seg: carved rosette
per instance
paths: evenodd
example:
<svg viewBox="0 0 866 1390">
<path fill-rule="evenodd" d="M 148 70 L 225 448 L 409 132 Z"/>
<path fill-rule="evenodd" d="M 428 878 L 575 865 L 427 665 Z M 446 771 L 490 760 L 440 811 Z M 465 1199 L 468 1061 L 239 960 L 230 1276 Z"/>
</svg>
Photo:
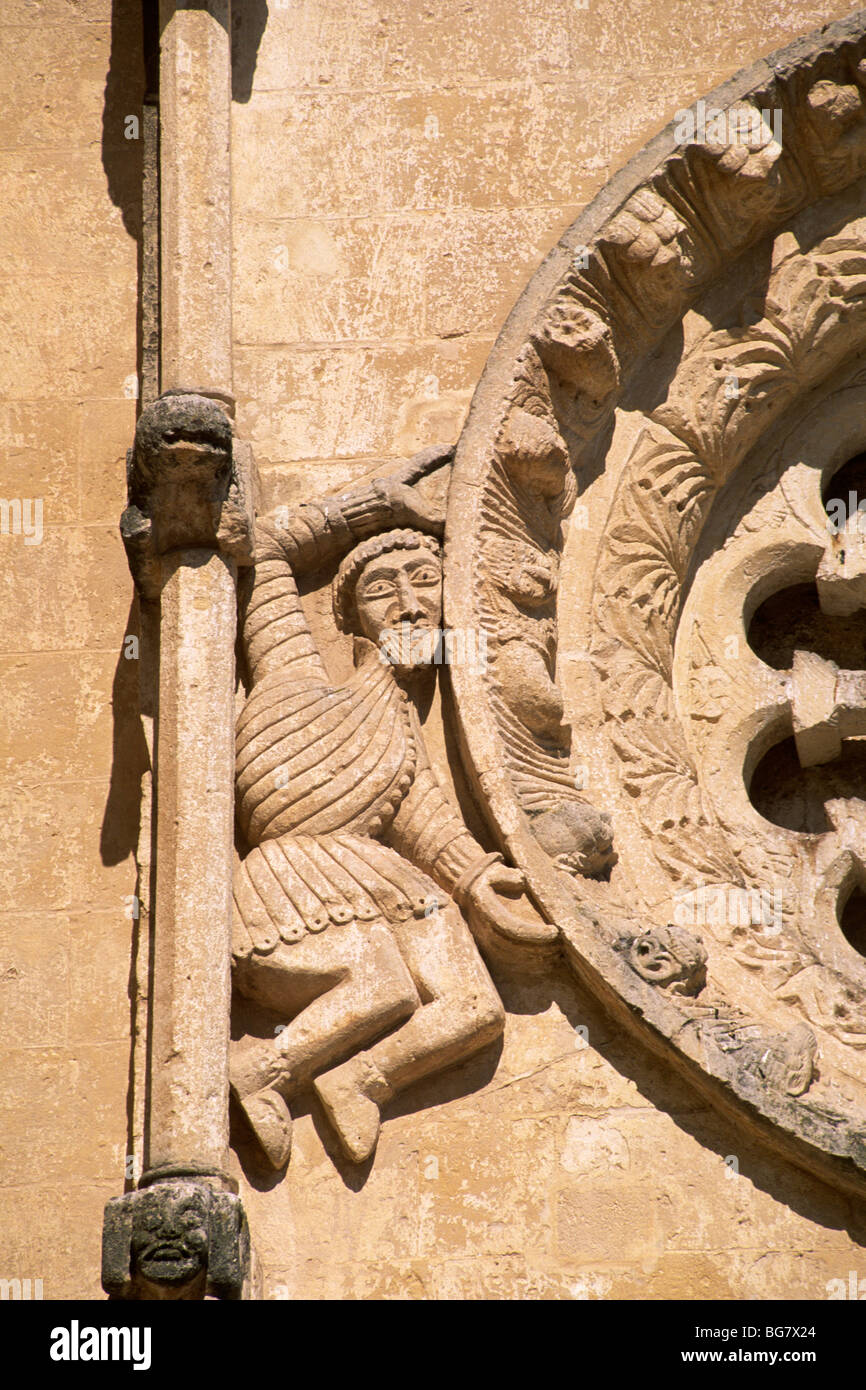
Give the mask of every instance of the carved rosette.
<svg viewBox="0 0 866 1390">
<path fill-rule="evenodd" d="M 801 622 L 782 661 L 756 646 L 753 618 L 774 595 L 813 585 L 817 618 L 865 613 L 866 589 L 858 532 L 832 536 L 824 503 L 833 473 L 866 449 L 866 221 L 861 214 L 866 155 L 866 14 L 859 14 L 759 64 L 698 104 L 689 138 L 673 123 L 619 174 L 565 236 L 525 291 L 490 357 L 457 452 L 446 529 L 446 623 L 488 632 L 487 670 L 454 667 L 452 677 L 464 754 L 500 845 L 526 873 L 541 911 L 559 927 L 565 956 L 618 1013 L 723 1107 L 744 1115 L 789 1157 L 832 1180 L 861 1189 L 866 1170 L 866 959 L 840 923 L 847 893 L 866 884 L 866 786 L 842 785 L 829 764 L 866 732 L 866 675 L 803 644 Z M 825 804 L 826 824 L 802 828 L 780 790 L 764 791 L 766 756 L 787 739 L 814 799 Z"/>
</svg>

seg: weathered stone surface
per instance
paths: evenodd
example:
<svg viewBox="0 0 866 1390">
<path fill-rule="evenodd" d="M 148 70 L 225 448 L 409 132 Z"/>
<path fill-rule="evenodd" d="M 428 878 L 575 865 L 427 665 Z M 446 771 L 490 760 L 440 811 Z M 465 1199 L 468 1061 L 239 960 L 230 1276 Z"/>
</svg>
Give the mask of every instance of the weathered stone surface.
<svg viewBox="0 0 866 1390">
<path fill-rule="evenodd" d="M 235 94 L 233 221 L 238 430 L 266 464 L 265 515 L 384 476 L 433 439 L 456 441 L 490 347 L 521 287 L 579 210 L 668 117 L 762 53 L 847 13 L 851 5 L 815 0 L 757 10 L 738 1 L 697 14 L 691 0 L 612 7 L 558 3 L 349 7 L 299 0 L 271 5 L 249 72 L 253 101 Z M 116 526 L 136 412 L 136 210 L 140 147 L 124 138 L 125 117 L 140 111 L 138 6 L 99 0 L 7 0 L 0 19 L 7 92 L 0 155 L 6 199 L 2 237 L 4 497 L 43 497 L 46 533 L 39 546 L 2 534 L 4 854 L 0 962 L 4 1123 L 0 1137 L 0 1275 L 44 1278 L 45 1297 L 98 1297 L 101 1209 L 136 1173 L 137 1138 L 127 1133 L 130 955 L 141 925 L 130 915 L 138 884 L 128 828 L 137 816 L 137 740 L 112 706 L 126 699 L 123 648 L 133 594 Z M 263 1263 L 265 1298 L 827 1298 L 830 1281 L 864 1273 L 862 1220 L 852 1200 L 762 1149 L 642 1047 L 565 974 L 527 979 L 522 963 L 491 968 L 507 1017 L 501 1057 L 478 1053 L 389 1103 L 374 1163 L 349 1175 L 316 1100 L 296 1100 L 292 1159 L 284 1179 L 268 1191 L 253 1188 L 233 1156 Z M 585 799 L 613 814 L 614 843 L 643 927 L 672 920 L 678 904 L 628 819 L 641 799 L 621 790 L 596 734 L 603 706 L 588 651 L 592 550 L 619 476 L 594 470 L 592 500 L 579 497 L 562 566 L 558 677 Z M 740 533 L 706 531 L 722 558 L 717 585 L 683 621 L 676 691 L 702 765 L 718 764 L 731 736 L 728 684 L 751 675 L 736 574 L 767 575 L 785 553 L 755 556 L 754 542 L 792 509 L 768 473 L 769 502 Z M 710 979 L 736 988 L 738 970 L 768 1013 L 767 1037 L 786 1033 L 793 1009 L 842 1018 L 842 1034 L 857 1040 L 855 1001 L 827 992 L 814 965 L 791 977 L 773 939 L 737 928 L 718 943 L 711 924 L 690 922 L 710 952 Z M 842 892 L 858 882 L 858 808 L 839 768 L 818 763 L 801 785 L 799 760 L 753 778 L 760 812 L 831 814 L 835 830 L 814 831 L 829 851 L 815 923 L 830 921 Z M 556 1211 L 580 1223 L 597 1250 L 611 1209 L 630 1210 L 638 1192 L 661 1237 L 623 1263 L 558 1254 Z M 815 150 L 828 153 L 822 177 L 834 179 L 858 158 L 856 140 L 830 147 L 837 91 L 811 99 Z M 322 639 L 331 599 L 327 582 L 303 600 L 339 683 L 352 675 L 351 649 Z M 837 396 L 805 445 L 841 431 L 853 453 L 863 405 Z M 444 781 L 460 764 L 442 732 L 437 695 L 423 737 Z M 829 1078 L 848 1067 L 852 1047 L 821 1029 L 819 1070 Z M 638 398 L 619 417 L 615 459 L 625 461 L 643 403 Z M 739 767 L 728 767 L 718 803 L 749 807 Z M 298 260 L 286 278 L 268 258 L 271 225 Z M 317 261 L 321 225 L 346 264 L 332 277 Z M 823 524 L 816 490 L 801 489 L 795 506 L 812 516 L 812 546 Z M 761 688 L 769 710 L 791 665 L 787 654 Z M 487 834 L 468 796 L 461 808 L 480 841 Z M 853 949 L 841 934 L 833 951 L 844 969 Z M 830 75 L 840 92 L 858 85 L 853 73 Z M 612 884 L 585 885 L 603 907 Z"/>
<path fill-rule="evenodd" d="M 864 443 L 854 404 L 866 320 L 849 310 L 837 275 L 863 276 L 859 184 L 866 158 L 860 17 L 734 78 L 689 116 L 681 115 L 569 230 L 521 299 L 492 352 L 458 449 L 446 523 L 446 611 L 455 626 L 484 625 L 491 638 L 489 666 L 453 670 L 456 709 L 476 794 L 489 809 L 499 844 L 526 873 L 539 907 L 561 930 L 567 958 L 615 991 L 623 1018 L 648 1022 L 647 1041 L 663 1036 L 708 1079 L 702 1093 L 742 1108 L 793 1157 L 855 1184 L 864 1162 L 866 981 L 858 917 L 845 916 L 862 882 L 857 782 L 839 767 L 842 747 L 854 758 L 862 726 L 863 658 L 847 630 L 806 628 L 792 586 L 813 583 L 825 621 L 848 618 L 863 604 L 858 459 Z M 612 819 L 615 859 L 568 852 L 564 816 L 589 785 Z M 777 594 L 776 625 L 791 625 L 787 654 L 763 661 L 748 629 L 755 611 Z M 792 772 L 774 790 L 770 748 L 792 737 L 815 807 L 805 819 Z M 849 519 L 830 526 L 832 479 L 849 483 Z M 560 633 L 568 651 L 591 659 L 580 682 L 557 658 Z M 787 420 L 807 384 L 818 396 L 795 433 Z M 812 769 L 831 768 L 823 797 Z M 581 730 L 575 749 L 565 710 Z M 816 141 L 816 113 L 830 113 Z"/>
<path fill-rule="evenodd" d="M 112 1199 L 106 1210 L 103 1240 L 102 1282 L 111 1298 L 144 1300 L 201 1299 L 207 1294 L 220 1299 L 240 1299 L 247 1273 L 248 1237 L 242 1206 L 235 1195 L 213 1189 L 204 1182 L 176 1176 Z"/>
<path fill-rule="evenodd" d="M 471 937 L 546 942 L 555 935 L 521 897 L 525 880 L 475 840 L 430 763 L 421 725 L 443 657 L 440 544 L 444 512 L 413 490 L 413 484 L 450 466 L 452 450 L 430 448 L 396 473 L 356 490 L 286 509 L 256 529 L 256 567 L 244 601 L 243 634 L 249 690 L 238 724 L 238 822 L 247 852 L 235 878 L 235 982 L 241 993 L 277 1019 L 270 1041 L 247 1039 L 233 1049 L 233 1091 L 269 1166 L 282 1169 L 292 1149 L 290 1103 L 311 1082 L 346 1155 L 355 1164 L 370 1159 L 378 1140 L 381 1107 L 399 1092 L 495 1041 L 505 1021 L 502 1006 Z M 304 576 L 340 559 L 332 587 L 332 629 L 353 640 L 355 670 L 343 685 L 330 678 L 299 602 L 298 587 Z"/>
</svg>

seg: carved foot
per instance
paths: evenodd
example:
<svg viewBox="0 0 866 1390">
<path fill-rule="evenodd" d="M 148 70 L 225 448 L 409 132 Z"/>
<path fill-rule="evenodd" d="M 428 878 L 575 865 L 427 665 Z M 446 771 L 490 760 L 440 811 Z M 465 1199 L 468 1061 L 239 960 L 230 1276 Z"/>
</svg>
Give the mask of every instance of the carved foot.
<svg viewBox="0 0 866 1390">
<path fill-rule="evenodd" d="M 255 1039 L 233 1044 L 230 1057 L 230 1086 L 269 1164 L 275 1169 L 281 1169 L 288 1161 L 291 1149 L 292 1122 L 285 1096 L 291 1086 L 291 1077 L 284 1057 L 275 1044 Z"/>
<path fill-rule="evenodd" d="M 285 1057 L 279 1049 L 278 1041 L 265 1041 L 255 1038 L 247 1038 L 231 1044 L 229 1068 L 229 1074 L 231 1089 L 239 1100 L 267 1088 L 274 1088 L 285 1094 L 289 1092 L 290 1076 Z"/>
<path fill-rule="evenodd" d="M 292 1121 L 287 1104 L 277 1091 L 267 1088 L 239 1100 L 240 1105 L 266 1159 L 276 1171 L 287 1165 L 291 1153 Z"/>
<path fill-rule="evenodd" d="M 361 1054 L 315 1080 L 314 1087 L 333 1126 L 345 1154 L 352 1162 L 361 1163 L 369 1157 L 376 1147 L 380 1128 L 380 1105 L 392 1095 L 390 1086 L 369 1057 Z"/>
</svg>

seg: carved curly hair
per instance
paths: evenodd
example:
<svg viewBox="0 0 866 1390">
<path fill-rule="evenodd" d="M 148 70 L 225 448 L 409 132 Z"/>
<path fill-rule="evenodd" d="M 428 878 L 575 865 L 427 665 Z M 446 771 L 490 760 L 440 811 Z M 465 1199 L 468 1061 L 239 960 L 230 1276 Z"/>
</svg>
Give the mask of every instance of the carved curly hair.
<svg viewBox="0 0 866 1390">
<path fill-rule="evenodd" d="M 333 610 L 337 627 L 340 631 L 349 633 L 355 631 L 356 608 L 355 603 L 356 585 L 365 566 L 371 561 L 390 551 L 402 550 L 427 549 L 441 561 L 441 545 L 435 537 L 413 529 L 395 529 L 374 536 L 357 545 L 342 561 L 333 582 L 332 593 Z"/>
</svg>

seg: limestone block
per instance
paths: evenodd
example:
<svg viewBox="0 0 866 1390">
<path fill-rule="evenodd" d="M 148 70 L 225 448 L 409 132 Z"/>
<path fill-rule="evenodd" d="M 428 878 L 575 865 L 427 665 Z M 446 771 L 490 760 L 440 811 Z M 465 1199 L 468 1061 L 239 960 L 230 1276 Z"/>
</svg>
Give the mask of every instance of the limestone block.
<svg viewBox="0 0 866 1390">
<path fill-rule="evenodd" d="M 105 171 L 99 145 L 45 150 L 35 160 L 32 150 L 14 148 L 0 153 L 0 172 L 7 195 L 5 224 L 0 257 L 5 274 L 19 273 L 22 265 L 45 271 L 51 267 L 68 274 L 86 274 L 101 284 L 108 268 L 118 265 L 128 279 L 131 247 L 124 232 L 120 207 L 106 205 Z M 115 191 L 127 205 L 134 206 L 141 179 L 140 141 L 123 141 L 121 129 L 121 146 L 113 175 L 116 180 Z"/>
<path fill-rule="evenodd" d="M 134 278 L 135 255 L 133 245 L 127 244 L 125 265 L 121 260 L 102 274 L 99 299 L 93 299 L 90 274 L 69 275 L 62 270 L 46 275 L 42 265 L 28 277 L 28 291 L 23 320 L 19 286 L 6 280 L 0 288 L 0 324 L 4 331 L 0 346 L 0 366 L 9 400 L 103 397 L 126 398 L 136 368 L 134 327 L 136 310 Z M 25 322 L 29 339 L 39 349 L 27 361 L 14 348 L 14 332 Z"/>
<path fill-rule="evenodd" d="M 125 1118 L 123 1110 L 127 1065 L 124 1049 L 115 1043 L 57 1047 L 47 1038 L 41 1047 L 18 1048 L 3 1053 L 3 1077 L 0 1083 L 0 1112 L 3 1129 L 2 1169 L 4 1185 L 25 1185 L 32 1182 L 51 1183 L 67 1182 L 70 1171 L 75 1171 L 77 1184 L 117 1179 L 125 1146 Z"/>
<path fill-rule="evenodd" d="M 331 93 L 267 92 L 233 112 L 233 146 L 240 156 L 246 148 L 258 150 L 258 160 L 235 159 L 232 195 L 239 206 L 258 208 L 264 217 L 372 216 L 409 210 L 518 208 L 540 204 L 561 205 L 575 200 L 588 169 L 603 172 L 607 166 L 606 124 L 600 106 L 588 99 L 585 82 L 552 86 L 544 106 L 534 110 L 530 93 L 524 85 L 511 82 L 503 93 L 495 88 L 463 89 L 460 93 L 392 91 L 379 95 Z M 335 151 L 332 138 L 334 128 L 345 133 Z M 569 150 L 568 160 L 556 157 L 561 150 Z M 284 158 L 287 147 L 293 150 L 292 160 Z"/>
<path fill-rule="evenodd" d="M 41 543 L 27 544 L 24 534 L 2 537 L 3 544 L 15 559 L 0 570 L 0 599 L 5 611 L 16 616 L 0 633 L 0 652 L 73 651 L 99 649 L 120 652 L 126 624 L 130 595 L 123 547 L 114 527 L 53 527 L 50 513 L 44 513 L 44 531 Z M 55 600 L 57 574 L 68 573 L 69 580 L 62 605 Z M 124 595 L 119 605 L 116 597 Z"/>
<path fill-rule="evenodd" d="M 99 1281 L 101 1220 L 103 1207 L 111 1189 L 109 1184 L 72 1183 L 66 1173 L 56 1182 L 39 1181 L 0 1188 L 0 1229 L 3 1233 L 2 1251 L 6 1266 L 21 1271 L 21 1278 L 42 1278 L 44 1299 L 98 1299 L 104 1297 Z"/>
<path fill-rule="evenodd" d="M 351 17 L 338 6 L 329 7 L 306 0 L 288 10 L 274 9 L 261 44 L 255 82 L 257 91 L 325 87 L 371 89 L 396 85 L 451 88 L 468 81 L 549 80 L 566 74 L 571 60 L 569 41 L 574 7 L 565 0 L 544 3 L 534 0 L 509 16 L 509 23 L 503 26 L 498 0 L 486 0 L 474 8 L 472 24 L 455 25 L 453 13 L 448 7 L 407 8 L 391 12 L 373 4 Z M 292 68 L 287 72 L 285 53 L 292 53 Z"/>
<path fill-rule="evenodd" d="M 456 438 L 468 407 L 472 381 L 489 348 L 489 339 L 470 338 L 409 348 L 351 347 L 336 349 L 236 349 L 234 360 L 239 432 L 252 443 L 257 459 L 273 463 L 294 460 L 357 458 L 368 456 L 406 456 L 434 439 L 450 441 Z"/>
<path fill-rule="evenodd" d="M 126 451 L 135 428 L 136 398 L 88 403 L 81 411 L 78 441 L 80 483 L 79 516 L 84 523 L 109 523 L 113 526 L 126 501 Z"/>
<path fill-rule="evenodd" d="M 112 652 L 79 653 L 67 652 L 52 654 L 41 652 L 0 658 L 0 675 L 6 695 L 0 717 L 0 773 L 29 782 L 109 777 L 112 764 L 112 730 L 105 720 L 105 699 L 118 665 L 118 656 Z M 135 664 L 130 664 L 125 674 L 135 673 Z M 132 692 L 127 684 L 127 702 L 130 706 Z"/>
<path fill-rule="evenodd" d="M 11 912 L 0 915 L 0 1046 L 6 1053 L 16 1049 L 45 1047 L 46 1043 L 62 1049 L 67 1040 L 67 1005 L 69 965 L 68 924 L 61 915 Z"/>
<path fill-rule="evenodd" d="M 93 133 L 101 130 L 105 75 L 109 65 L 110 33 L 109 23 L 49 23 L 37 25 L 30 23 L 0 27 L 0 59 L 7 74 L 6 98 L 0 135 L 0 148 L 67 148 L 70 132 L 81 132 L 76 143 L 89 144 Z"/>
<path fill-rule="evenodd" d="M 584 1187 L 562 1187 L 555 1196 L 555 1252 L 560 1260 L 573 1266 L 617 1265 L 621 1268 L 652 1263 L 661 1246 L 661 1233 L 658 1196 L 648 1200 L 644 1193 L 624 1185 L 614 1186 L 606 1185 L 588 1190 Z"/>
<path fill-rule="evenodd" d="M 22 27 L 31 25 L 35 18 L 46 25 L 61 25 L 65 23 L 108 24 L 111 18 L 111 0 L 12 0 L 4 9 L 3 21 L 11 27 Z"/>
<path fill-rule="evenodd" d="M 132 1006 L 129 996 L 129 977 L 133 933 L 141 924 L 141 906 L 132 892 L 125 895 L 120 911 L 72 912 L 67 915 L 68 994 L 66 1024 L 70 1044 L 80 1046 L 88 1042 L 111 1043 L 120 1050 L 129 1048 L 132 1019 Z"/>
<path fill-rule="evenodd" d="M 0 406 L 0 466 L 4 499 L 41 499 L 43 524 L 67 524 L 77 518 L 78 456 L 76 440 L 82 408 L 72 401 L 41 401 L 21 401 Z"/>
<path fill-rule="evenodd" d="M 82 907 L 123 912 L 128 896 L 134 892 L 134 871 L 130 863 L 105 864 L 94 847 L 99 845 L 106 805 L 106 787 L 100 781 L 45 783 L 26 787 L 6 784 L 0 792 L 0 801 L 9 850 L 0 867 L 0 910 L 59 910 Z"/>
</svg>

